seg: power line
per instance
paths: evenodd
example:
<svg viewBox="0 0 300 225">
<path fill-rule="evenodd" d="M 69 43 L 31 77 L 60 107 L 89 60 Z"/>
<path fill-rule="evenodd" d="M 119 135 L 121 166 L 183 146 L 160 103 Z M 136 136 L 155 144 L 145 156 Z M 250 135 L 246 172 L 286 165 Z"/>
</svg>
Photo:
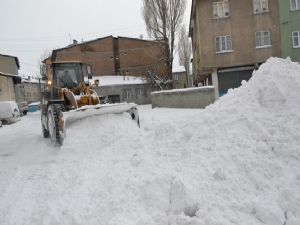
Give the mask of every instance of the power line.
<svg viewBox="0 0 300 225">
<path fill-rule="evenodd" d="M 61 40 L 65 39 L 69 39 L 69 34 L 64 34 L 66 35 L 49 36 L 39 37 L 22 37 L 24 38 L 8 37 L 0 38 L 0 42 L 24 42 L 22 43 L 31 42 L 44 42 Z M 101 36 L 105 34 L 110 33 L 137 32 L 141 32 L 142 30 L 141 28 L 144 27 L 145 26 L 136 26 L 129 29 L 127 28 L 104 30 L 100 31 L 102 32 L 92 33 L 82 33 L 72 34 L 73 38 L 75 36 L 80 36 L 84 37 L 89 36 Z M 137 29 L 137 27 L 139 27 L 140 29 Z"/>
</svg>

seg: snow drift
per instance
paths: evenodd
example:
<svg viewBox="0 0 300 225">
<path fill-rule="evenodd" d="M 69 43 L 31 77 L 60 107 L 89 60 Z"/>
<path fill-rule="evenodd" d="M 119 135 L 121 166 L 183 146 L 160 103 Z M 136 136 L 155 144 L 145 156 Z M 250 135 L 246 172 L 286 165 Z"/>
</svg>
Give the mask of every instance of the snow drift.
<svg viewBox="0 0 300 225">
<path fill-rule="evenodd" d="M 141 129 L 124 115 L 106 115 L 98 118 L 94 117 L 73 124 L 68 131 L 68 138 L 61 149 L 55 149 L 42 139 L 40 132 L 39 115 L 33 114 L 10 127 L 0 129 L 0 224 L 51 224 L 160 225 L 300 225 L 300 219 L 300 94 L 300 65 L 287 59 L 271 58 L 255 72 L 249 82 L 244 82 L 240 88 L 231 90 L 214 104 L 203 110 L 169 109 L 150 109 L 150 107 L 140 107 Z M 24 137 L 13 141 L 17 135 Z"/>
</svg>

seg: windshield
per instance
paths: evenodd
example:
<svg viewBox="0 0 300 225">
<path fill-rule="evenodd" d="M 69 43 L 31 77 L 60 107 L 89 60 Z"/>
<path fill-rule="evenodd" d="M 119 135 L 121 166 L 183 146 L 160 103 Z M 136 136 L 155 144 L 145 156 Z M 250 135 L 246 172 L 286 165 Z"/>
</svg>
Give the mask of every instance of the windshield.
<svg viewBox="0 0 300 225">
<path fill-rule="evenodd" d="M 71 89 L 79 86 L 80 83 L 83 82 L 83 77 L 81 68 L 80 64 L 77 64 L 74 63 L 70 64 L 55 64 L 53 70 L 54 71 L 53 76 L 53 81 L 57 84 L 55 85 L 61 88 L 67 88 Z"/>
</svg>

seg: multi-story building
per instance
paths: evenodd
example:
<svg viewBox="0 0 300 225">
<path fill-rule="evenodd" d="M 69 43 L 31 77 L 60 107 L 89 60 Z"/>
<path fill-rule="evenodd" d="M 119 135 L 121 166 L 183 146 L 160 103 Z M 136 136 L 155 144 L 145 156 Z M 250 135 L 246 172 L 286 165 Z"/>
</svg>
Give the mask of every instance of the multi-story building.
<svg viewBox="0 0 300 225">
<path fill-rule="evenodd" d="M 280 33 L 278 4 L 278 0 L 192 0 L 192 7 L 189 34 L 192 39 L 193 53 L 193 69 L 197 79 L 207 85 L 213 84 L 216 89 L 216 98 L 226 93 L 228 89 L 240 86 L 242 80 L 247 80 L 251 77 L 253 70 L 272 56 L 281 56 L 280 41 Z"/>
<path fill-rule="evenodd" d="M 81 43 L 74 42 L 73 44 L 64 48 L 54 50 L 51 57 L 47 60 L 56 61 L 79 61 L 83 63 L 91 65 L 92 69 L 92 74 L 96 76 L 111 75 L 143 76 L 148 71 L 154 72 L 159 76 L 163 76 L 167 75 L 167 68 L 165 62 L 164 47 L 160 41 L 151 41 L 140 39 L 108 36 L 94 40 Z"/>
<path fill-rule="evenodd" d="M 26 80 L 24 79 L 20 85 L 20 90 L 22 98 L 23 101 L 27 101 L 28 103 L 37 102 L 41 100 L 41 86 L 45 85 L 44 84 L 44 82 L 40 80 L 30 79 L 31 80 Z"/>
<path fill-rule="evenodd" d="M 300 62 L 300 0 L 278 0 L 279 4 L 280 25 L 281 31 L 281 43 L 282 57 L 287 58 L 285 57 L 289 57 L 294 61 L 296 61 Z"/>
<path fill-rule="evenodd" d="M 0 54 L 0 101 L 16 101 L 15 88 L 15 84 L 20 83 L 21 79 L 22 78 L 18 76 L 18 70 L 20 67 L 19 61 L 17 57 L 13 56 L 5 55 Z"/>
</svg>

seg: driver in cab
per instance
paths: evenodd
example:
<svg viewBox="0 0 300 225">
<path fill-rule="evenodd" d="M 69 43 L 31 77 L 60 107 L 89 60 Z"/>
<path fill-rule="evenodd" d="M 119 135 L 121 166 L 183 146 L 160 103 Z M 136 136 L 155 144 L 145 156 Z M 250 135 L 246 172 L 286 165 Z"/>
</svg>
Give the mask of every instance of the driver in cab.
<svg viewBox="0 0 300 225">
<path fill-rule="evenodd" d="M 63 88 L 73 89 L 72 88 L 76 87 L 76 84 L 72 79 L 70 75 L 68 70 L 65 70 L 63 75 L 62 73 L 59 79 L 60 83 L 60 86 Z"/>
</svg>

